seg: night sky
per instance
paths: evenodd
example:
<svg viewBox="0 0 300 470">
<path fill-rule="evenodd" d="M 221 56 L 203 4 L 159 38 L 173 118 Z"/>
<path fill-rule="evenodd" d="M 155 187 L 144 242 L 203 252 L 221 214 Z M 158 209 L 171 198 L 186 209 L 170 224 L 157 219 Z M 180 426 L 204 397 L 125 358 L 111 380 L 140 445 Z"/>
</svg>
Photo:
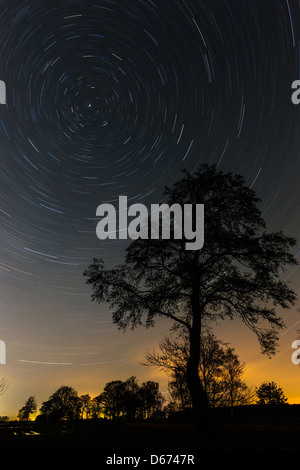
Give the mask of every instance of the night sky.
<svg viewBox="0 0 300 470">
<path fill-rule="evenodd" d="M 299 107 L 291 102 L 292 82 L 299 79 L 300 10 L 297 0 L 59 0 L 0 0 L 0 79 L 6 83 L 7 104 L 0 106 L 0 338 L 6 345 L 6 365 L 0 365 L 0 377 L 6 377 L 10 386 L 0 400 L 0 415 L 15 416 L 30 395 L 35 395 L 39 407 L 61 385 L 73 386 L 79 393 L 99 394 L 106 382 L 136 375 L 140 383 L 151 378 L 160 382 L 162 391 L 166 392 L 167 379 L 161 372 L 140 366 L 145 350 L 154 348 L 171 325 L 160 319 L 155 329 L 121 333 L 112 323 L 108 308 L 90 302 L 90 291 L 82 274 L 94 257 L 102 257 L 109 267 L 122 262 L 128 241 L 100 241 L 96 236 L 96 208 L 105 201 L 116 205 L 120 195 L 127 195 L 129 203 L 161 203 L 163 189 L 181 177 L 183 167 L 193 172 L 202 163 L 214 163 L 222 171 L 242 174 L 261 199 L 261 210 L 270 231 L 283 230 L 287 235 L 299 238 L 300 170 Z M 281 332 L 278 355 L 271 360 L 261 355 L 256 337 L 238 322 L 222 322 L 215 330 L 216 336 L 234 346 L 241 361 L 246 362 L 246 384 L 257 386 L 264 380 L 275 380 L 283 389 L 291 403 L 300 403 L 300 369 L 291 362 L 291 343 L 297 336 L 300 321 L 298 305 L 283 314 L 287 329 Z M 295 266 L 283 275 L 298 293 L 300 272 Z M 293 251 L 297 257 L 299 242 Z"/>
</svg>

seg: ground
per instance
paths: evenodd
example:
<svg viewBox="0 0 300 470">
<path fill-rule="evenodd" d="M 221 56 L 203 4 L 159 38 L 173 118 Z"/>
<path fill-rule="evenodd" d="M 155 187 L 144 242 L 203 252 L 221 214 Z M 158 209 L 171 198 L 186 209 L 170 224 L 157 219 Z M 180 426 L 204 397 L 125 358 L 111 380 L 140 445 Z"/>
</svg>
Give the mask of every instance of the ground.
<svg viewBox="0 0 300 470">
<path fill-rule="evenodd" d="M 42 423 L 35 422 L 23 423 L 15 422 L 1 423 L 0 428 L 0 450 L 58 450 L 97 450 L 102 459 L 115 454 L 120 456 L 131 455 L 197 454 L 206 451 L 259 451 L 300 450 L 300 407 L 296 405 L 291 406 L 287 405 L 281 409 L 262 409 L 255 407 L 243 407 L 235 409 L 232 417 L 229 409 L 219 410 L 213 414 L 210 427 L 203 432 L 197 431 L 191 423 L 180 421 L 139 422 L 131 423 L 121 422 L 82 420 L 78 422 Z"/>
</svg>

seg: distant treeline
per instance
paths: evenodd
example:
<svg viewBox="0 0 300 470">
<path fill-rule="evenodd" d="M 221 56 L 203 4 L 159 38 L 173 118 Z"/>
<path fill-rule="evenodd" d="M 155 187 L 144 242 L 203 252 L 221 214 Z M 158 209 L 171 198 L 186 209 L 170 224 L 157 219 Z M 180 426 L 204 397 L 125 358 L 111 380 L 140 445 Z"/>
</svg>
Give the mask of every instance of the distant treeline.
<svg viewBox="0 0 300 470">
<path fill-rule="evenodd" d="M 129 421 L 159 417 L 163 415 L 163 404 L 165 400 L 159 390 L 159 384 L 153 381 L 149 381 L 139 384 L 136 378 L 133 376 L 124 381 L 118 380 L 108 382 L 101 393 L 97 396 L 92 398 L 89 394 L 79 396 L 77 391 L 73 387 L 65 386 L 61 386 L 50 396 L 48 400 L 43 402 L 36 419 L 40 421 L 51 421 L 104 418 L 105 419 L 123 419 Z M 31 415 L 37 411 L 37 405 L 34 397 L 31 395 L 19 412 L 18 417 L 19 421 L 28 421 Z"/>
<path fill-rule="evenodd" d="M 167 400 L 159 390 L 159 383 L 154 381 L 144 382 L 140 385 L 134 375 L 124 381 L 120 380 L 115 380 L 107 383 L 101 393 L 93 398 L 88 394 L 79 396 L 77 391 L 73 387 L 67 386 L 60 386 L 47 400 L 42 403 L 35 421 L 44 422 L 49 422 L 99 419 L 132 421 L 150 419 L 161 419 L 165 418 L 190 420 L 192 408 L 190 400 L 182 401 L 179 394 L 174 392 L 174 381 L 169 382 L 169 395 Z M 211 406 L 212 416 L 226 417 L 235 415 L 241 418 L 245 416 L 272 416 L 274 412 L 284 408 L 285 414 L 288 406 L 282 389 L 273 382 L 264 382 L 256 391 L 256 401 L 251 399 L 250 404 L 246 402 L 240 405 L 222 401 L 219 406 Z M 34 396 L 30 396 L 18 413 L 18 421 L 27 422 L 37 411 L 37 404 Z M 8 417 L 3 417 L 0 421 L 7 421 Z"/>
</svg>

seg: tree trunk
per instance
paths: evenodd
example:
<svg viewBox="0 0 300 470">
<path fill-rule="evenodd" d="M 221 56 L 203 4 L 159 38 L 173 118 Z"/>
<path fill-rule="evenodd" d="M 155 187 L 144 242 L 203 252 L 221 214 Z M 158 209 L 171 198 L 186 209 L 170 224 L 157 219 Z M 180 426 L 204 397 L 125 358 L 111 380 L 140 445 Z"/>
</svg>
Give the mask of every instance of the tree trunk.
<svg viewBox="0 0 300 470">
<path fill-rule="evenodd" d="M 190 330 L 190 344 L 189 357 L 187 365 L 187 383 L 191 396 L 194 419 L 197 425 L 201 425 L 203 421 L 207 417 L 208 403 L 207 396 L 200 379 L 199 372 L 200 358 L 202 311 L 199 299 L 200 281 L 200 275 L 196 267 L 193 274 L 193 284 L 191 300 L 192 314 L 193 318 Z"/>
<path fill-rule="evenodd" d="M 204 424 L 207 415 L 208 405 L 207 397 L 199 376 L 200 350 L 200 326 L 195 328 L 195 323 L 190 333 L 190 348 L 189 357 L 187 365 L 187 384 L 191 397 L 192 402 L 193 416 L 196 424 L 199 425 Z"/>
</svg>

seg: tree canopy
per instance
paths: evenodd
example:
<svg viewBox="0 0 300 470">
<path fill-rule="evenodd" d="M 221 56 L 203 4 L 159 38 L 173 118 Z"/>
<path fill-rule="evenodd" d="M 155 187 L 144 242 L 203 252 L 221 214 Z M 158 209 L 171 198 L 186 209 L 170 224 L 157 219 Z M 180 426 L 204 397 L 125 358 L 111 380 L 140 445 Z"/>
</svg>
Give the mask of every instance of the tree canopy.
<svg viewBox="0 0 300 470">
<path fill-rule="evenodd" d="M 281 387 L 280 387 L 273 381 L 269 382 L 265 381 L 258 387 L 256 387 L 257 404 L 262 405 L 281 405 L 287 403 L 287 399 Z"/>
<path fill-rule="evenodd" d="M 111 419 L 118 419 L 122 417 L 129 421 L 132 421 L 138 417 L 143 419 L 152 417 L 158 414 L 162 411 L 162 405 L 164 401 L 163 395 L 159 391 L 159 383 L 152 381 L 148 381 L 139 385 L 135 376 L 133 376 L 124 381 L 118 380 L 112 381 L 106 384 L 103 391 L 99 396 L 95 398 L 96 402 L 100 404 L 102 415 Z"/>
<path fill-rule="evenodd" d="M 37 405 L 36 400 L 34 396 L 30 396 L 26 401 L 24 406 L 19 410 L 18 415 L 18 419 L 21 421 L 29 421 L 30 415 L 36 412 L 37 408 Z"/>
<path fill-rule="evenodd" d="M 79 417 L 79 405 L 78 394 L 76 390 L 72 387 L 66 386 L 62 386 L 52 394 L 47 401 L 43 402 L 40 411 L 41 415 L 45 416 L 49 420 L 56 421 L 62 419 L 74 419 Z"/>
<path fill-rule="evenodd" d="M 199 376 L 206 394 L 209 407 L 230 406 L 248 404 L 252 403 L 254 395 L 251 389 L 248 388 L 243 378 L 245 364 L 241 363 L 234 349 L 216 338 L 213 332 L 209 331 L 201 336 L 201 350 L 199 368 Z M 188 335 L 181 331 L 179 333 L 170 335 L 164 337 L 159 346 L 159 352 L 153 351 L 146 351 L 144 362 L 141 363 L 146 366 L 154 366 L 167 373 L 171 379 L 169 382 L 169 390 L 171 398 L 171 404 L 167 405 L 174 411 L 183 411 L 191 406 L 191 399 L 187 385 L 186 372 L 189 354 L 189 348 Z"/>
</svg>

